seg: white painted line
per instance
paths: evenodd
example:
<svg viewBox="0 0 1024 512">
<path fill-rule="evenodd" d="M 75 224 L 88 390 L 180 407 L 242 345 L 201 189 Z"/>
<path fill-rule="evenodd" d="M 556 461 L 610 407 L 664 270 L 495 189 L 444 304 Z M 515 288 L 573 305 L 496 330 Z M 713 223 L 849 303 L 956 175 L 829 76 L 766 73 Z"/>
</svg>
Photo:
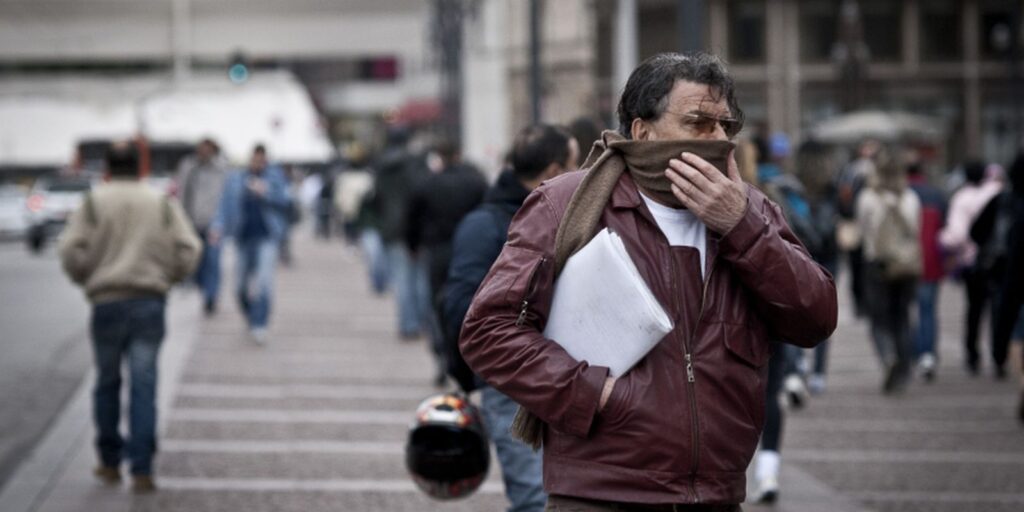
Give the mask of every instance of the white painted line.
<svg viewBox="0 0 1024 512">
<path fill-rule="evenodd" d="M 173 421 L 182 421 L 224 423 L 234 422 L 253 423 L 309 423 L 342 424 L 410 425 L 414 418 L 412 412 L 377 411 L 373 410 L 362 411 L 312 410 L 295 410 L 223 409 L 178 408 L 172 411 L 169 418 Z"/>
<path fill-rule="evenodd" d="M 419 493 L 421 492 L 411 480 L 365 480 L 343 479 L 318 480 L 276 479 L 226 479 L 161 477 L 158 482 L 161 489 L 183 491 L 232 491 L 255 492 L 342 492 L 361 493 L 372 492 L 390 494 Z M 503 492 L 503 485 L 499 482 L 485 482 L 477 492 L 487 494 L 499 494 Z"/>
<path fill-rule="evenodd" d="M 952 491 L 855 491 L 844 493 L 859 500 L 894 502 L 930 502 L 975 504 L 980 503 L 1024 504 L 1024 493 Z"/>
<path fill-rule="evenodd" d="M 404 445 L 400 442 L 344 441 L 313 440 L 297 441 L 232 441 L 210 440 L 163 440 L 160 444 L 160 451 L 166 453 L 176 452 L 187 453 L 239 453 L 243 454 L 270 453 L 279 453 L 292 454 L 297 453 L 354 454 L 385 455 L 391 456 L 404 454 Z"/>
<path fill-rule="evenodd" d="M 897 450 L 792 450 L 787 449 L 784 456 L 786 460 L 800 462 L 839 462 L 934 463 L 977 464 L 996 464 L 1024 466 L 1024 452 L 987 452 L 969 451 L 965 452 L 951 451 L 938 451 L 924 449 L 920 451 Z"/>
<path fill-rule="evenodd" d="M 430 396 L 430 389 L 426 387 L 407 386 L 329 385 L 264 385 L 260 384 L 246 385 L 189 383 L 180 385 L 178 395 L 183 397 L 252 398 L 269 399 L 292 398 L 359 398 L 379 400 L 418 400 Z"/>
<path fill-rule="evenodd" d="M 1002 422 L 981 420 L 930 420 L 926 419 L 912 420 L 901 419 L 889 420 L 862 420 L 811 418 L 799 418 L 786 423 L 787 431 L 861 432 L 902 433 L 917 433 L 926 434 L 937 433 L 960 434 L 997 434 L 1018 433 L 1021 429 L 1015 422 L 1007 421 Z"/>
</svg>

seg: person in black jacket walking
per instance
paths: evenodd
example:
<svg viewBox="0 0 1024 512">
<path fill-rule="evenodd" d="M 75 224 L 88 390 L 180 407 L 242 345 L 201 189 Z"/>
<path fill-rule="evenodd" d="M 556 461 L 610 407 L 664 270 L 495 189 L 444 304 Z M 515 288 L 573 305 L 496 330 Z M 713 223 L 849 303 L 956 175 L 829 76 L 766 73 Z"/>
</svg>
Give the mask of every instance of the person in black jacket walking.
<svg viewBox="0 0 1024 512">
<path fill-rule="evenodd" d="M 502 172 L 497 181 L 488 191 L 483 204 L 465 217 L 457 228 L 452 246 L 452 259 L 447 271 L 447 278 L 440 299 L 442 325 L 448 357 L 449 372 L 466 392 L 482 389 L 482 408 L 490 437 L 496 447 L 503 474 L 506 495 L 511 503 L 510 512 L 542 511 L 547 500 L 542 487 L 541 454 L 510 436 L 509 430 L 517 409 L 517 404 L 503 394 L 480 381 L 465 364 L 458 352 L 457 342 L 461 325 L 474 294 L 504 246 L 510 221 L 529 193 L 543 181 L 563 173 L 575 170 L 579 148 L 577 143 L 566 130 L 550 125 L 535 125 L 523 129 L 516 137 L 510 157 L 511 168 Z"/>
<path fill-rule="evenodd" d="M 1008 345 L 1021 318 L 1021 312 L 1024 305 L 1024 248 L 1024 152 L 1020 152 L 1009 168 L 1009 177 L 1012 187 L 1003 200 L 994 199 L 992 207 L 998 206 L 1002 211 L 992 213 L 992 231 L 1002 231 L 993 233 L 989 236 L 1002 237 L 1002 241 L 994 245 L 1003 245 L 1000 277 L 997 281 L 997 295 L 998 299 L 994 314 L 993 329 L 993 351 L 1005 361 Z M 1022 380 L 1021 396 L 1018 408 L 1018 418 L 1024 423 L 1024 380 Z M 1006 374 L 1000 361 L 997 361 L 996 376 L 1003 379 Z M 1005 227 L 994 226 L 1000 223 L 1006 223 Z M 985 217 L 988 212 L 984 212 L 978 221 Z"/>
<path fill-rule="evenodd" d="M 455 230 L 462 218 L 480 204 L 487 189 L 486 179 L 475 167 L 460 161 L 458 149 L 453 143 L 443 142 L 434 150 L 440 161 L 431 169 L 431 173 L 414 187 L 410 200 L 405 234 L 407 246 L 413 259 L 424 258 L 428 280 L 428 292 L 420 305 L 427 314 L 426 328 L 438 368 L 434 385 L 441 386 L 445 383 L 445 362 L 442 337 L 436 312 L 437 294 L 444 282 L 452 252 L 451 245 Z"/>
</svg>

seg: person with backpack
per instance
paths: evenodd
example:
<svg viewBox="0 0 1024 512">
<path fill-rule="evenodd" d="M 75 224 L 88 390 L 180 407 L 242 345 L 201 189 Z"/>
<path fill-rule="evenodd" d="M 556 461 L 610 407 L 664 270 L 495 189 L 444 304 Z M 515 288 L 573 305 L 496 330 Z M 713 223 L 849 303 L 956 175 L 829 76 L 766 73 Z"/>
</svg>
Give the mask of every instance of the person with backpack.
<svg viewBox="0 0 1024 512">
<path fill-rule="evenodd" d="M 1024 317 L 1021 313 L 1024 306 L 1024 150 L 1017 155 L 1008 172 L 1012 190 L 1003 203 L 1004 207 L 1001 213 L 1006 229 L 1004 233 L 1006 262 L 999 280 L 1000 286 L 999 295 L 1000 299 L 995 310 L 993 325 L 993 350 L 1000 349 L 996 353 L 1005 356 L 1011 337 L 1020 339 L 1019 330 Z M 1017 412 L 1018 419 L 1024 424 L 1024 378 L 1021 382 L 1021 394 Z"/>
<path fill-rule="evenodd" d="M 971 227 L 970 236 L 978 248 L 975 266 L 978 271 L 989 278 L 989 289 L 992 302 L 992 337 L 991 350 L 994 376 L 998 381 L 1007 377 L 1006 366 L 1010 337 L 1019 312 L 1022 294 L 1017 277 L 1021 252 L 1014 249 L 1023 233 L 1021 229 L 1022 202 L 1019 198 L 1024 197 L 1024 177 L 1020 176 L 1024 169 L 1024 161 L 1015 161 L 1010 170 L 1011 187 L 990 200 Z"/>
<path fill-rule="evenodd" d="M 509 431 L 518 406 L 512 399 L 482 382 L 466 365 L 458 351 L 458 336 L 473 295 L 502 250 L 511 220 L 530 192 L 546 180 L 563 173 L 575 171 L 578 151 L 576 140 L 563 129 L 552 125 L 541 124 L 528 127 L 517 133 L 510 156 L 510 167 L 500 174 L 497 181 L 487 192 L 483 204 L 466 216 L 458 226 L 452 243 L 452 259 L 441 297 L 441 317 L 448 357 L 449 373 L 467 393 L 480 388 L 482 397 L 481 404 L 489 435 L 496 448 L 505 485 L 505 492 L 514 512 L 542 511 L 547 500 L 542 485 L 541 455 L 511 436 Z"/>
<path fill-rule="evenodd" d="M 107 156 L 108 181 L 92 191 L 70 218 L 60 242 L 60 255 L 63 268 L 69 277 L 83 288 L 92 306 L 91 334 L 97 378 L 93 392 L 93 415 L 99 464 L 94 471 L 95 476 L 108 485 L 120 484 L 122 460 L 129 459 L 134 493 L 146 493 L 156 490 L 153 474 L 153 460 L 157 444 L 156 438 L 158 355 L 166 330 L 165 320 L 166 296 L 172 285 L 185 279 L 196 268 L 203 247 L 185 212 L 176 200 L 162 195 L 139 179 L 138 154 L 128 142 L 112 145 Z M 130 377 L 129 437 L 125 439 L 120 433 L 122 388 L 122 366 L 128 370 Z"/>
<path fill-rule="evenodd" d="M 981 320 L 991 295 L 991 277 L 985 270 L 985 265 L 977 265 L 978 245 L 970 236 L 971 228 L 987 204 L 1001 192 L 1002 185 L 998 180 L 986 179 L 986 165 L 978 160 L 964 164 L 964 172 L 966 183 L 951 196 L 946 226 L 940 232 L 939 241 L 943 248 L 952 258 L 953 272 L 963 280 L 966 293 L 967 305 L 964 342 L 966 359 L 965 364 L 968 375 L 977 376 L 980 369 L 980 359 L 978 349 L 978 336 Z"/>
<path fill-rule="evenodd" d="M 910 332 L 910 306 L 916 293 L 917 281 L 921 274 L 921 253 L 919 239 L 921 202 L 908 186 L 905 171 L 890 152 L 884 149 L 875 154 L 876 173 L 858 199 L 856 207 L 856 217 L 863 236 L 865 292 L 868 300 L 872 339 L 885 372 L 882 389 L 887 395 L 904 389 L 910 373 L 913 353 Z"/>
</svg>

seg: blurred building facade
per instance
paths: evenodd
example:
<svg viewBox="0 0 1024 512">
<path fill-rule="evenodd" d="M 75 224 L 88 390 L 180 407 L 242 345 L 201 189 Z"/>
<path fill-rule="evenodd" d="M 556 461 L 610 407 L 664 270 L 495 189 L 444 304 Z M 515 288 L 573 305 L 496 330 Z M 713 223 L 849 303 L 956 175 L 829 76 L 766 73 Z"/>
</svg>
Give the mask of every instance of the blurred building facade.
<svg viewBox="0 0 1024 512">
<path fill-rule="evenodd" d="M 1024 0 L 1006 0 L 704 0 L 703 7 L 704 47 L 727 58 L 738 85 L 740 99 L 751 127 L 761 126 L 799 141 L 815 123 L 854 108 L 898 111 L 929 115 L 945 125 L 950 136 L 945 151 L 952 162 L 971 154 L 1006 163 L 1020 144 L 1024 88 L 1020 23 Z M 678 10 L 683 3 L 676 0 L 562 0 L 543 2 L 543 120 L 566 123 L 578 115 L 591 115 L 614 127 L 614 107 L 629 70 L 652 53 L 679 50 Z M 469 107 L 464 114 L 468 152 L 494 152 L 473 134 L 482 128 L 506 136 L 529 121 L 527 70 L 528 1 L 482 0 L 473 3 L 476 14 L 467 30 L 469 59 L 482 66 L 468 71 L 468 84 L 503 82 L 485 114 Z M 858 13 L 855 28 L 843 19 L 844 7 L 855 2 Z M 468 106 L 482 103 L 471 91 L 464 100 Z"/>
<path fill-rule="evenodd" d="M 290 74 L 302 82 L 334 140 L 370 138 L 384 116 L 436 117 L 439 80 L 431 47 L 430 2 L 389 0 L 6 0 L 0 3 L 0 97 L 26 97 L 25 84 L 34 80 L 43 83 L 70 78 L 114 82 L 146 78 L 163 91 L 219 75 L 229 85 L 227 69 L 233 64 L 242 64 L 249 72 L 239 76 L 238 90 L 260 81 L 261 75 Z"/>
</svg>

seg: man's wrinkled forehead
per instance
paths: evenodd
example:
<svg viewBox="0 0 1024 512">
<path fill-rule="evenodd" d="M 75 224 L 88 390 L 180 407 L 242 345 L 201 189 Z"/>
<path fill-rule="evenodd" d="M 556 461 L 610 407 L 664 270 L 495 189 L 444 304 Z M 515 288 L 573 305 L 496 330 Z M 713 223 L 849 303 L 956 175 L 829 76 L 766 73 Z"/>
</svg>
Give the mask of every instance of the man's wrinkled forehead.
<svg viewBox="0 0 1024 512">
<path fill-rule="evenodd" d="M 670 110 L 680 113 L 704 113 L 722 116 L 730 116 L 730 108 L 724 95 L 714 87 L 687 81 L 679 81 L 675 86 L 670 97 Z"/>
</svg>

